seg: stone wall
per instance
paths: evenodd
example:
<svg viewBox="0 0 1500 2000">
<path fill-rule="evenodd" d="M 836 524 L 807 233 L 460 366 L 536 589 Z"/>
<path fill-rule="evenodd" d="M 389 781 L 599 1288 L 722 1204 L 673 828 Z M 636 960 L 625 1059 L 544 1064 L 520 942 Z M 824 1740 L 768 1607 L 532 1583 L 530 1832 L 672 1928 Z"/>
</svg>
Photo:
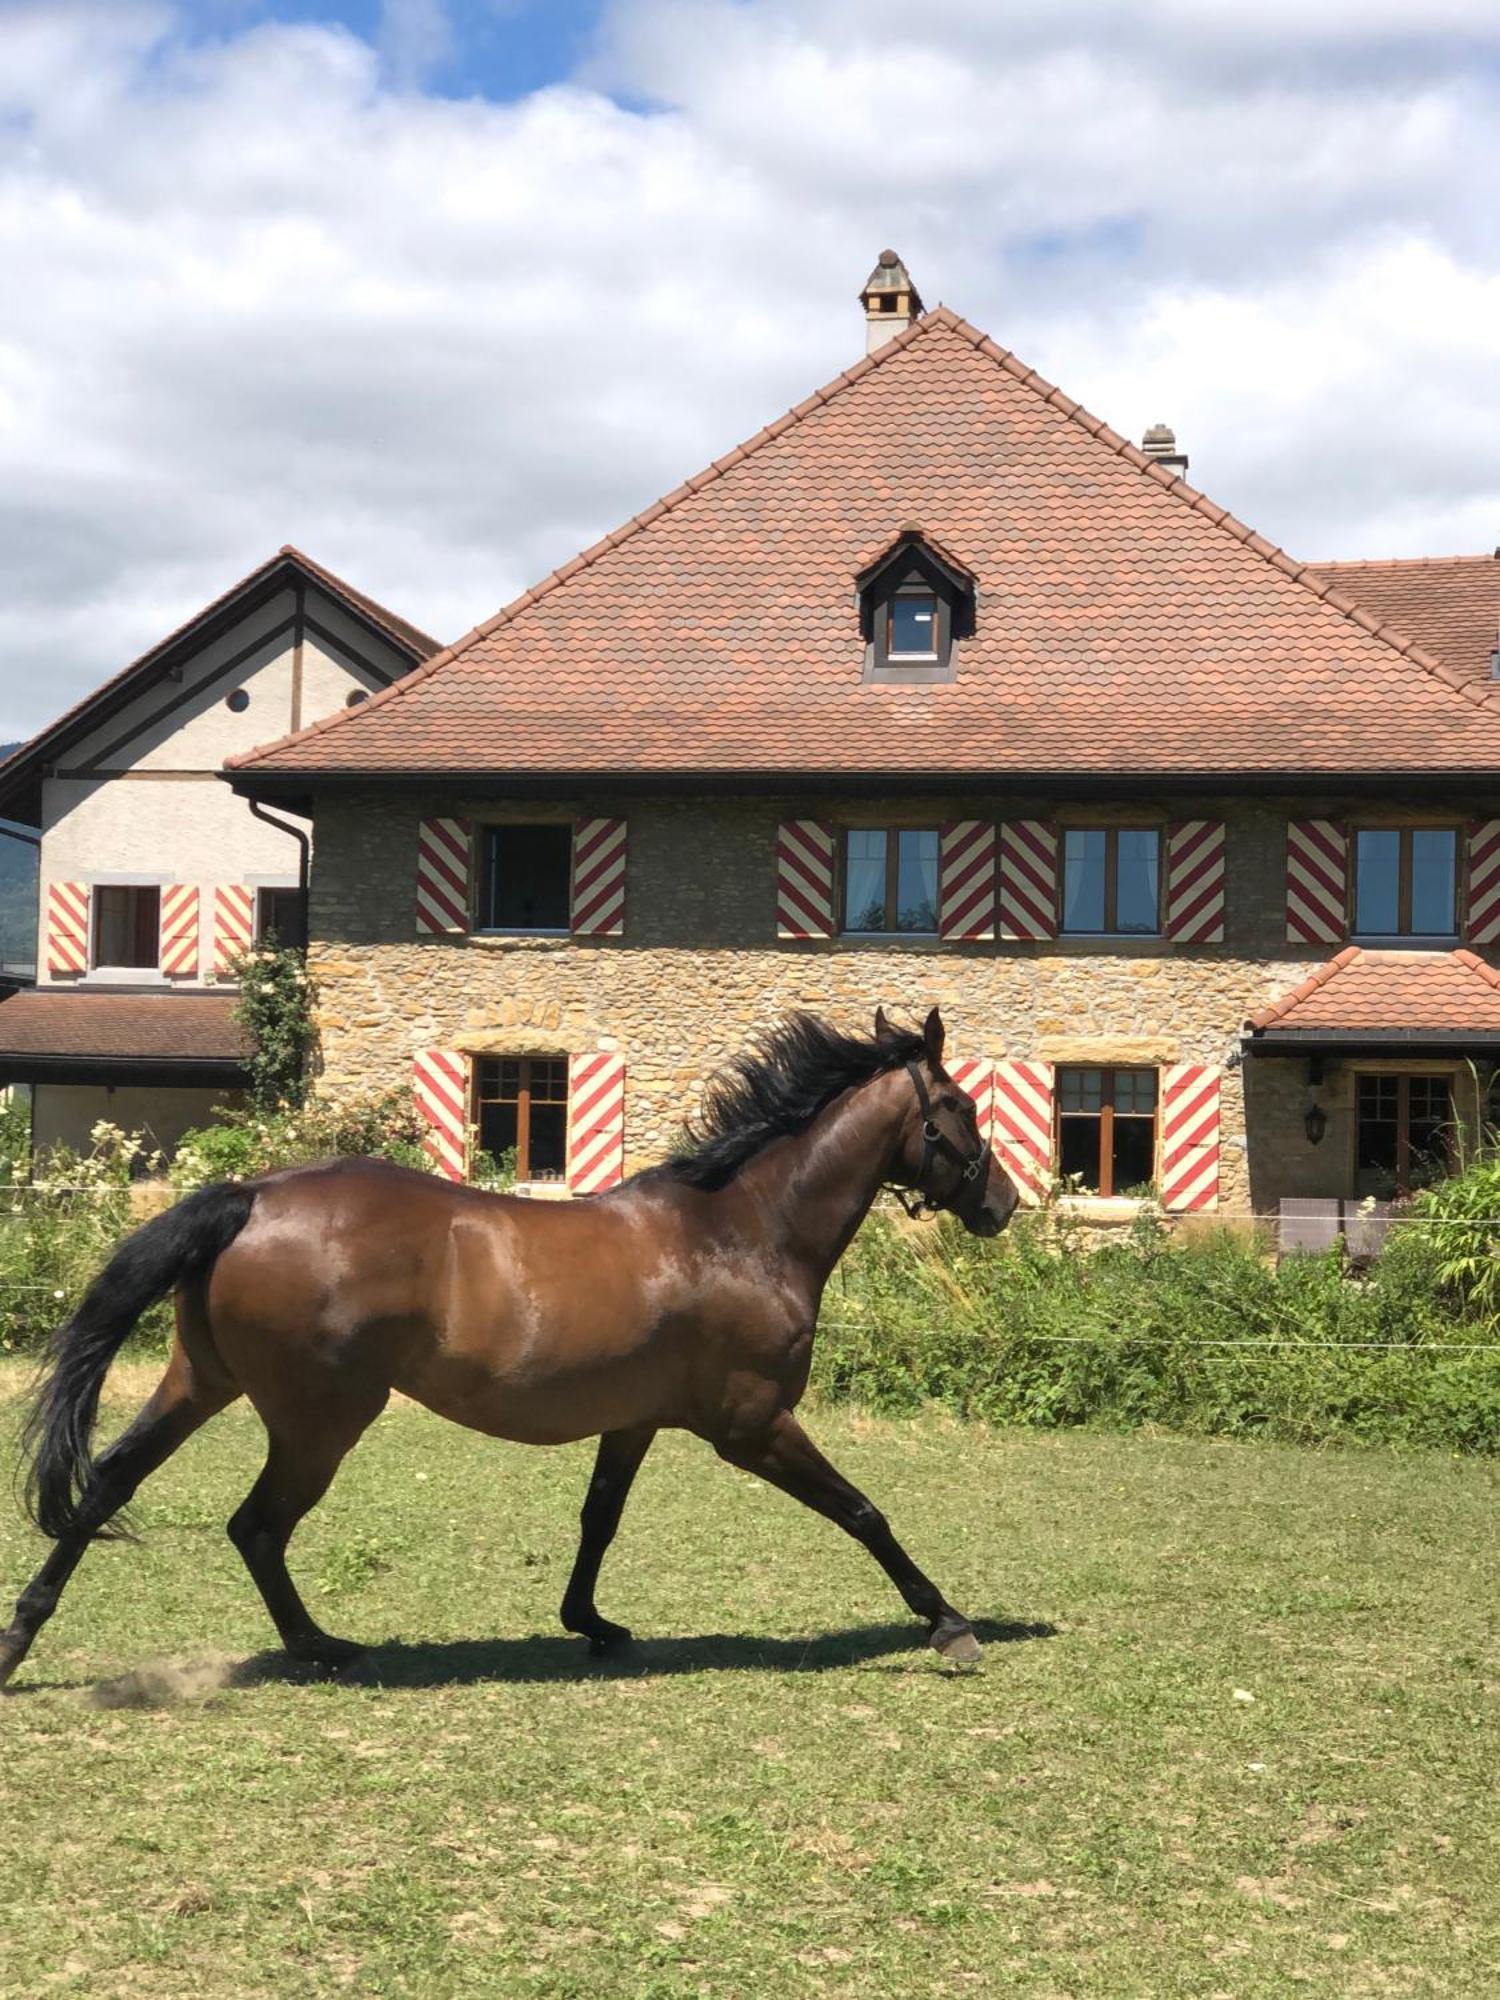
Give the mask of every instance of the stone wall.
<svg viewBox="0 0 1500 2000">
<path fill-rule="evenodd" d="M 1241 1024 L 1328 955 L 1286 944 L 1283 909 L 1285 820 L 1306 802 L 1172 801 L 1171 816 L 1210 815 L 1228 821 L 1226 943 L 1185 949 L 1161 939 L 961 945 L 879 938 L 784 944 L 775 937 L 774 837 L 779 819 L 810 814 L 845 824 L 930 824 L 972 814 L 1004 818 L 1006 802 L 790 799 L 607 799 L 537 803 L 443 802 L 477 817 L 531 819 L 618 812 L 629 821 L 627 936 L 618 940 L 415 937 L 413 890 L 420 802 L 387 794 L 324 799 L 318 808 L 311 918 L 326 1088 L 383 1087 L 406 1076 L 416 1048 L 543 1054 L 617 1047 L 627 1059 L 627 1164 L 644 1164 L 666 1148 L 706 1076 L 787 1009 L 804 1006 L 864 1027 L 878 1004 L 910 1019 L 941 1003 L 952 1052 L 1082 1063 L 1207 1062 L 1223 1071 L 1223 1207 L 1273 1206 L 1278 1193 L 1347 1193 L 1337 1181 L 1349 1157 L 1348 1092 L 1324 1090 L 1331 1131 L 1318 1149 L 1305 1138 L 1306 1064 L 1240 1057 Z M 1028 801 L 1009 810 L 1066 818 L 1067 801 Z M 1248 1081 L 1255 1131 L 1255 1173 L 1247 1157 L 1245 1095 Z M 1165 807 L 1120 811 L 1132 823 L 1169 816 Z"/>
</svg>

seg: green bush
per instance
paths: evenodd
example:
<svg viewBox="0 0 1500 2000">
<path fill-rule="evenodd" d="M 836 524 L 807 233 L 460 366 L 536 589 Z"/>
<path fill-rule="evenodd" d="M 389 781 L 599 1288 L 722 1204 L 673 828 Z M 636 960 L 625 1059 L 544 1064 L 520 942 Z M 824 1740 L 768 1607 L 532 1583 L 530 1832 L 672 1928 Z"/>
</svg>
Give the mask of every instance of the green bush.
<svg viewBox="0 0 1500 2000">
<path fill-rule="evenodd" d="M 373 1156 L 423 1170 L 430 1165 L 421 1143 L 425 1127 L 408 1091 L 395 1090 L 330 1100 L 314 1097 L 300 1105 L 285 1104 L 266 1112 L 251 1106 L 216 1109 L 214 1123 L 185 1133 L 167 1170 L 174 1188 L 183 1192 L 223 1179 L 244 1179 L 273 1170 L 342 1156 Z"/>
<path fill-rule="evenodd" d="M 1461 1173 L 1417 1195 L 1414 1212 L 1429 1221 L 1440 1283 L 1462 1311 L 1472 1318 L 1500 1320 L 1500 1202 L 1500 1152 L 1492 1142 Z"/>
<path fill-rule="evenodd" d="M 1485 1453 L 1500 1448 L 1500 1355 L 1484 1350 L 1497 1336 L 1492 1322 L 1457 1311 L 1440 1283 L 1440 1252 L 1425 1227 L 1398 1228 L 1371 1274 L 1351 1278 L 1336 1255 L 1271 1261 L 1257 1241 L 1225 1230 L 1180 1241 L 1145 1222 L 1129 1239 L 1090 1251 L 1051 1239 L 1046 1219 L 1022 1218 L 999 1243 L 982 1244 L 949 1224 L 913 1232 L 877 1215 L 857 1239 L 826 1294 L 814 1376 L 824 1393 L 899 1412 L 936 1400 L 964 1416 L 1039 1426 L 1160 1424 L 1185 1430 L 1308 1442 L 1333 1440 L 1421 1444 Z"/>
</svg>

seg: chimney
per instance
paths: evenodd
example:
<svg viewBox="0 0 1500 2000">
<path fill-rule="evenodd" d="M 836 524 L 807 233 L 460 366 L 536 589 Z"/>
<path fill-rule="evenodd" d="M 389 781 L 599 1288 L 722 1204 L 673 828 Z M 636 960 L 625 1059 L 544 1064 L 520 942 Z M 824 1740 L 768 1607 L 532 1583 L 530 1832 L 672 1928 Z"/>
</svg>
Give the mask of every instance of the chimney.
<svg viewBox="0 0 1500 2000">
<path fill-rule="evenodd" d="M 1174 476 L 1186 478 L 1189 462 L 1186 454 L 1178 451 L 1174 432 L 1168 424 L 1156 423 L 1149 427 L 1143 435 L 1141 449 L 1149 457 Z"/>
<path fill-rule="evenodd" d="M 894 250 L 881 251 L 877 264 L 860 295 L 867 319 L 867 353 L 872 353 L 895 335 L 905 330 L 925 308 L 904 265 Z"/>
</svg>

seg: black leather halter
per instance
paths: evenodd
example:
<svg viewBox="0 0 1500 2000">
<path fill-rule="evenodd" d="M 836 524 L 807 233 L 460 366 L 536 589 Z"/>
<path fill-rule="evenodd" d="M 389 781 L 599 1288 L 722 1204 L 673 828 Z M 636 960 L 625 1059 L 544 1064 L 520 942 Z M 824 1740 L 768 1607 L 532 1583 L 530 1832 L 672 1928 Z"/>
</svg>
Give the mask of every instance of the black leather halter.
<svg viewBox="0 0 1500 2000">
<path fill-rule="evenodd" d="M 923 1154 L 915 1192 L 887 1183 L 886 1187 L 910 1217 L 915 1219 L 922 1214 L 940 1212 L 941 1204 L 924 1185 L 934 1158 L 941 1153 L 961 1168 L 963 1186 L 978 1184 L 976 1206 L 987 1184 L 991 1151 L 981 1138 L 977 1151 L 967 1154 L 939 1129 L 933 1118 L 929 1092 L 916 1061 L 909 1061 L 904 1065 L 913 1084 L 923 1118 Z"/>
</svg>

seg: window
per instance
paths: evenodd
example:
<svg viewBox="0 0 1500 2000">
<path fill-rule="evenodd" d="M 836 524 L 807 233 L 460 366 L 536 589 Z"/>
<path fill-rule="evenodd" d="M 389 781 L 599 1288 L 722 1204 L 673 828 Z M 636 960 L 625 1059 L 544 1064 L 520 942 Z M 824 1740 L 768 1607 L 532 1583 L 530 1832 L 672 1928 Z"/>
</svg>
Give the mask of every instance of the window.
<svg viewBox="0 0 1500 2000">
<path fill-rule="evenodd" d="M 1355 832 L 1355 934 L 1378 937 L 1411 936 L 1447 937 L 1457 934 L 1456 892 L 1457 834 L 1455 828 L 1361 828 Z"/>
<path fill-rule="evenodd" d="M 256 943 L 263 946 L 271 942 L 283 947 L 304 948 L 306 943 L 305 905 L 302 891 L 296 887 L 262 887 L 256 893 Z"/>
<path fill-rule="evenodd" d="M 482 830 L 482 857 L 478 928 L 499 931 L 566 931 L 569 925 L 572 830 L 568 823 L 493 825 Z"/>
<path fill-rule="evenodd" d="M 562 1180 L 566 1170 L 567 1084 L 568 1063 L 566 1057 L 484 1057 L 476 1063 L 476 1121 L 479 1148 L 497 1161 L 514 1150 L 516 1177 L 523 1181 Z"/>
<path fill-rule="evenodd" d="M 1156 828 L 1065 828 L 1063 844 L 1061 931 L 1066 933 L 1153 934 L 1160 932 L 1160 830 Z"/>
<path fill-rule="evenodd" d="M 1085 1190 L 1104 1196 L 1144 1193 L 1154 1178 L 1157 1092 L 1157 1073 L 1152 1069 L 1065 1067 L 1057 1071 L 1057 1153 L 1059 1173 L 1065 1178 L 1074 1176 Z"/>
<path fill-rule="evenodd" d="M 96 914 L 93 964 L 97 967 L 116 967 L 156 970 L 160 961 L 160 889 L 154 886 L 104 886 L 95 890 Z"/>
<path fill-rule="evenodd" d="M 844 862 L 844 930 L 858 933 L 937 932 L 938 832 L 934 829 L 850 829 L 845 835 Z"/>
<path fill-rule="evenodd" d="M 892 661 L 903 657 L 932 660 L 937 658 L 939 632 L 937 596 L 929 591 L 902 590 L 889 600 L 887 623 L 887 654 Z"/>
<path fill-rule="evenodd" d="M 1356 1194 L 1381 1198 L 1402 1197 L 1448 1172 L 1452 1113 L 1449 1079 L 1442 1075 L 1368 1074 L 1356 1078 Z"/>
</svg>

